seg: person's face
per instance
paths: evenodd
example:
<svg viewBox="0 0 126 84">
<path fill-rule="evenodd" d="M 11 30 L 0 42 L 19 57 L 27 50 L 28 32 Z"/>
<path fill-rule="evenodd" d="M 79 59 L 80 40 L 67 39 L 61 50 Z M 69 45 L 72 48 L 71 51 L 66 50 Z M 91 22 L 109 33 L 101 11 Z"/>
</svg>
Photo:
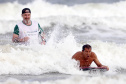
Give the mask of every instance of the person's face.
<svg viewBox="0 0 126 84">
<path fill-rule="evenodd" d="M 22 16 L 23 20 L 28 21 L 29 21 L 31 17 L 31 13 L 26 13 L 22 14 Z"/>
<path fill-rule="evenodd" d="M 91 48 L 87 49 L 89 48 L 85 48 L 85 49 L 86 50 L 82 51 L 85 58 L 88 59 L 90 57 L 91 53 Z"/>
</svg>

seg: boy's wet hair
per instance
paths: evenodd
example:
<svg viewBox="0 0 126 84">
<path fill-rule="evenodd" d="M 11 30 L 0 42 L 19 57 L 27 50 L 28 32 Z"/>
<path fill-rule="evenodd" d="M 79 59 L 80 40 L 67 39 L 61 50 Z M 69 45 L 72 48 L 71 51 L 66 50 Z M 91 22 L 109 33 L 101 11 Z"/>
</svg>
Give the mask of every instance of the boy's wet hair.
<svg viewBox="0 0 126 84">
<path fill-rule="evenodd" d="M 86 47 L 88 49 L 93 48 L 88 44 L 84 45 L 83 44 L 82 51 L 84 51 Z"/>
</svg>

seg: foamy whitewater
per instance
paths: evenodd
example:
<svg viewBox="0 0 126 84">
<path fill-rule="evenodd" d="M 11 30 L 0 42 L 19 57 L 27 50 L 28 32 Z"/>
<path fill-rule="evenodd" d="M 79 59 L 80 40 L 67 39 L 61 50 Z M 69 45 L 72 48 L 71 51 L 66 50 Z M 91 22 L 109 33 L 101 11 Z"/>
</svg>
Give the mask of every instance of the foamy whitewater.
<svg viewBox="0 0 126 84">
<path fill-rule="evenodd" d="M 6 2 L 0 4 L 0 38 L 1 36 L 0 43 L 0 84 L 125 84 L 126 82 L 126 60 L 125 62 L 126 56 L 126 1 L 122 1 L 113 3 L 89 3 L 69 5 L 52 3 L 48 2 L 45 0 L 36 0 L 27 4 L 23 4 L 16 2 Z M 35 44 L 25 45 L 20 45 L 12 42 L 12 36 L 14 28 L 17 22 L 22 20 L 21 14 L 21 10 L 26 7 L 31 8 L 31 19 L 38 22 L 41 26 L 45 32 L 47 42 L 46 45 Z M 110 70 L 106 72 L 102 73 L 83 71 L 79 70 L 79 66 L 78 66 L 76 61 L 71 59 L 71 58 L 77 51 L 81 51 L 83 45 L 89 43 L 92 47 L 92 51 L 95 52 L 98 58 L 103 65 L 109 66 Z M 91 67 L 96 67 L 95 63 L 92 63 Z"/>
</svg>

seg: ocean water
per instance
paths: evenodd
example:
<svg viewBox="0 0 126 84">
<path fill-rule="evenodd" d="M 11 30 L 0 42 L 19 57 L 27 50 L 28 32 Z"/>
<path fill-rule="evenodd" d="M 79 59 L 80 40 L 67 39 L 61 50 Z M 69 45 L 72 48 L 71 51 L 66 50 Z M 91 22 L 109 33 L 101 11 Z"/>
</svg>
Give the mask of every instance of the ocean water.
<svg viewBox="0 0 126 84">
<path fill-rule="evenodd" d="M 8 0 L 3 0 L 5 1 L 0 0 L 0 41 L 0 84 L 78 84 L 84 84 L 82 83 L 89 84 L 126 84 L 126 60 L 125 62 L 126 56 L 126 15 L 126 0 L 112 0 L 108 1 L 102 0 L 103 1 L 97 0 L 92 0 L 94 1 L 89 0 L 89 2 L 84 2 L 81 0 L 76 1 L 76 0 L 69 2 L 68 4 L 66 0 L 36 0 L 35 1 L 31 0 L 22 1 Z M 16 23 L 22 20 L 21 14 L 21 10 L 26 7 L 29 7 L 31 10 L 31 19 L 37 21 L 41 26 L 45 32 L 47 42 L 46 45 L 34 44 L 27 45 L 23 45 L 12 43 L 12 38 L 14 27 Z M 82 50 L 82 46 L 87 43 L 92 46 L 92 51 L 95 52 L 98 58 L 103 65 L 109 66 L 110 70 L 104 73 L 98 72 L 88 72 L 80 71 L 76 61 L 71 59 L 74 53 Z M 97 66 L 93 63 L 92 63 L 92 68 Z"/>
</svg>

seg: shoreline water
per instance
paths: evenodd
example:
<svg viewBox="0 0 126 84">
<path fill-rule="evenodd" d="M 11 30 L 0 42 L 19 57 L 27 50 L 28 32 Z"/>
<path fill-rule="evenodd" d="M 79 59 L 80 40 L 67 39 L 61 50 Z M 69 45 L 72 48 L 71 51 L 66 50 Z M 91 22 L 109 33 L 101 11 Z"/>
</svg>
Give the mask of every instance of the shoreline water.
<svg viewBox="0 0 126 84">
<path fill-rule="evenodd" d="M 4 82 L 10 79 L 15 79 L 19 80 L 23 82 L 23 81 L 27 81 L 31 82 L 36 81 L 43 82 L 50 81 L 61 80 L 66 79 L 71 76 L 67 74 L 57 73 L 44 73 L 46 74 L 36 75 L 32 75 L 28 74 L 30 75 L 25 74 L 27 75 L 19 74 L 14 74 L 16 75 L 10 74 L 8 74 L 4 75 L 6 74 L 0 75 L 0 82 Z"/>
<path fill-rule="evenodd" d="M 119 81 L 117 82 L 120 83 L 125 84 L 125 78 L 124 74 L 105 74 L 107 73 L 100 74 L 96 73 L 98 74 L 86 74 L 84 73 L 80 75 L 69 75 L 65 74 L 53 73 L 47 73 L 49 74 L 35 75 L 0 75 L 0 83 L 3 84 L 13 83 L 14 84 L 23 84 L 27 82 L 28 83 L 40 84 L 42 83 L 46 84 L 46 83 L 50 84 L 54 83 L 55 84 L 58 82 L 58 84 L 66 83 L 67 84 L 72 83 L 76 84 L 76 83 L 80 84 L 84 84 L 82 83 L 85 82 L 85 84 L 89 84 L 89 82 L 92 83 L 96 84 L 100 82 L 100 83 L 105 84 L 111 83 L 112 84 L 118 84 L 115 82 Z"/>
</svg>

